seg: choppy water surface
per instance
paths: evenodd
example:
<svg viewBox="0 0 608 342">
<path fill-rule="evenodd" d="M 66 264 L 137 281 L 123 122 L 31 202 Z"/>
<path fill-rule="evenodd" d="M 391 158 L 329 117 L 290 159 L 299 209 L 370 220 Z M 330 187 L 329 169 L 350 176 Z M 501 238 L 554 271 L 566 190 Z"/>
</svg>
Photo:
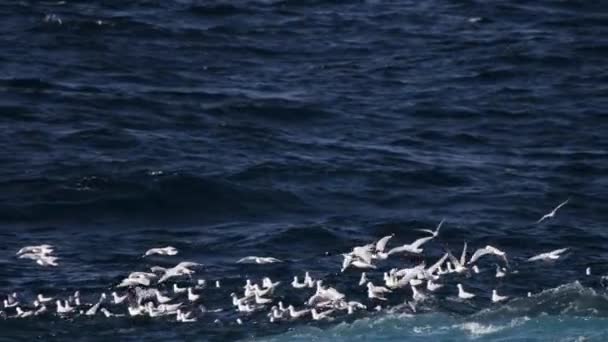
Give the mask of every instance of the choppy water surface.
<svg viewBox="0 0 608 342">
<path fill-rule="evenodd" d="M 0 6 L 0 227 L 0 295 L 17 292 L 30 303 L 38 292 L 65 297 L 79 289 L 89 303 L 133 271 L 144 271 L 155 265 L 172 266 L 183 259 L 203 263 L 195 277 L 222 281 L 222 287 L 202 290 L 204 306 L 225 311 L 203 314 L 195 324 L 180 324 L 168 319 L 42 316 L 33 318 L 0 320 L 3 339 L 57 339 L 236 340 L 240 339 L 291 340 L 606 340 L 608 307 L 600 276 L 608 273 L 607 195 L 608 69 L 608 7 L 604 2 L 574 1 L 229 1 L 5 1 Z M 395 232 L 391 247 L 422 237 L 414 228 L 434 226 L 445 217 L 441 234 L 424 249 L 429 260 L 440 257 L 446 247 L 458 252 L 466 239 L 471 249 L 491 244 L 507 251 L 520 272 L 499 281 L 493 277 L 494 260 L 482 261 L 480 276 L 453 278 L 437 297 L 412 314 L 402 301 L 410 296 L 409 289 L 392 295 L 387 309 L 370 310 L 324 323 L 300 322 L 269 323 L 264 313 L 243 316 L 239 326 L 228 295 L 242 286 L 247 277 L 258 280 L 267 275 L 284 283 L 276 292 L 285 302 L 300 305 L 306 297 L 286 287 L 292 276 L 307 271 L 355 299 L 367 301 L 355 270 L 340 275 L 341 253 Z M 14 257 L 19 247 L 42 243 L 55 245 L 60 267 L 44 267 Z M 552 264 L 529 265 L 524 258 L 562 246 L 571 248 L 565 257 Z M 273 265 L 239 265 L 234 262 L 246 255 L 274 256 L 286 262 Z M 469 304 L 449 300 L 458 281 L 478 295 Z M 181 250 L 178 256 L 140 258 L 148 248 L 171 245 Z M 493 288 L 516 298 L 504 305 L 492 305 L 488 299 Z M 567 198 L 571 201 L 552 219 L 536 225 L 534 221 Z M 412 266 L 417 259 L 396 257 L 387 265 Z M 369 275 L 380 284 L 383 267 Z M 583 274 L 589 265 L 593 276 Z"/>
</svg>

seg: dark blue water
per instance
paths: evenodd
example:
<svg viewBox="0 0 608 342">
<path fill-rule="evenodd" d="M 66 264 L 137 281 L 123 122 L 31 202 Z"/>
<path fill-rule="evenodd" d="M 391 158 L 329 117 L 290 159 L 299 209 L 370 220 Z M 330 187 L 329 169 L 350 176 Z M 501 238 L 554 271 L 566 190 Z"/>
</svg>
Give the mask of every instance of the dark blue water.
<svg viewBox="0 0 608 342">
<path fill-rule="evenodd" d="M 222 289 L 205 289 L 203 304 L 225 311 L 203 315 L 196 324 L 180 324 L 168 319 L 45 317 L 0 320 L 0 333 L 5 340 L 108 340 L 225 340 L 248 339 L 293 340 L 425 340 L 500 339 L 504 341 L 608 339 L 608 298 L 598 279 L 608 272 L 608 138 L 608 4 L 601 1 L 379 1 L 187 1 L 3 1 L 0 11 L 0 295 L 16 291 L 29 300 L 38 292 L 64 297 L 78 289 L 91 301 L 133 271 L 190 260 L 205 264 L 196 276 L 223 283 Z M 227 294 L 241 287 L 246 276 L 259 280 L 264 274 L 285 282 L 306 270 L 357 299 L 365 299 L 365 291 L 357 288 L 358 272 L 339 273 L 342 252 L 394 232 L 393 247 L 421 236 L 412 228 L 432 226 L 445 217 L 441 235 L 425 249 L 429 256 L 440 256 L 446 246 L 458 251 L 465 239 L 473 249 L 490 243 L 506 251 L 521 271 L 499 283 L 492 277 L 493 263 L 487 262 L 488 275 L 464 281 L 480 298 L 470 304 L 454 303 L 441 297 L 413 316 L 398 310 L 407 293 L 393 297 L 390 310 L 366 312 L 322 324 L 307 322 L 270 324 L 264 314 L 241 315 L 244 325 L 238 325 Z M 14 257 L 19 247 L 42 243 L 55 244 L 60 266 L 47 268 Z M 570 246 L 568 255 L 553 265 L 529 266 L 521 261 L 535 253 Z M 237 265 L 234 261 L 246 255 L 274 256 L 287 262 L 271 266 Z M 181 253 L 171 258 L 140 258 L 148 248 L 174 245 Z M 489 305 L 488 295 L 493 288 L 517 298 L 503 306 Z M 571 201 L 552 219 L 536 225 L 534 221 L 567 198 Z M 281 298 L 301 304 L 285 287 Z M 593 276 L 583 275 L 589 265 Z"/>
</svg>

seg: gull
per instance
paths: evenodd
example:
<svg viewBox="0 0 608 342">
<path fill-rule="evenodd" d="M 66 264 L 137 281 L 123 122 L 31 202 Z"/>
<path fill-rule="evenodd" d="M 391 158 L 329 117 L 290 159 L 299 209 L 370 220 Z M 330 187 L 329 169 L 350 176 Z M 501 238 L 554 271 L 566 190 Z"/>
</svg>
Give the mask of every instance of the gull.
<svg viewBox="0 0 608 342">
<path fill-rule="evenodd" d="M 119 314 L 121 315 L 115 314 L 111 312 L 105 308 L 101 308 L 100 310 L 104 315 L 106 318 L 115 317 L 121 317 L 125 315 Z"/>
<path fill-rule="evenodd" d="M 128 312 L 131 317 L 143 315 L 146 309 L 145 307 L 139 305 L 137 306 L 132 306 L 130 305 L 127 307 L 128 311 Z"/>
<path fill-rule="evenodd" d="M 96 314 L 100 307 L 101 303 L 102 302 L 97 302 L 88 309 L 85 313 L 86 316 L 92 316 L 96 315 Z"/>
<path fill-rule="evenodd" d="M 477 274 L 480 273 L 479 267 L 477 265 L 473 265 L 472 270 L 473 268 L 473 272 Z"/>
<path fill-rule="evenodd" d="M 293 305 L 289 305 L 287 309 L 288 309 L 289 315 L 292 319 L 297 319 L 304 316 L 305 315 L 310 311 L 309 309 L 305 309 L 297 311 L 295 309 Z"/>
<path fill-rule="evenodd" d="M 45 297 L 41 294 L 38 294 L 37 297 L 38 302 L 42 303 L 46 303 L 51 301 L 55 298 L 49 297 Z"/>
<path fill-rule="evenodd" d="M 500 267 L 499 265 L 496 265 L 496 278 L 500 278 L 505 277 L 506 274 L 505 273 Z"/>
<path fill-rule="evenodd" d="M 6 299 L 3 301 L 5 309 L 6 308 L 14 307 L 18 305 L 19 305 L 19 301 L 17 297 L 17 293 L 15 292 L 13 293 L 8 295 Z"/>
<path fill-rule="evenodd" d="M 529 291 L 527 294 L 527 297 L 531 297 L 532 295 L 531 291 L 530 293 Z"/>
<path fill-rule="evenodd" d="M 48 313 L 48 309 L 46 305 L 38 303 L 38 304 L 35 305 L 39 308 L 34 312 L 35 317 L 36 316 L 46 313 L 47 311 Z"/>
<path fill-rule="evenodd" d="M 409 284 L 415 286 L 417 286 L 423 283 L 423 280 L 419 279 L 415 278 L 417 279 L 410 279 Z"/>
<path fill-rule="evenodd" d="M 378 252 L 384 252 L 385 249 L 388 242 L 395 234 L 391 234 L 391 235 L 386 236 L 377 241 L 375 245 L 375 251 Z"/>
<path fill-rule="evenodd" d="M 539 254 L 528 259 L 526 260 L 529 261 L 536 261 L 540 260 L 545 261 L 554 260 L 558 259 L 561 255 L 563 253 L 569 249 L 570 248 L 561 248 L 563 249 L 559 249 L 544 253 Z"/>
<path fill-rule="evenodd" d="M 508 267 L 508 261 L 506 253 L 492 246 L 488 245 L 487 245 L 483 248 L 478 249 L 473 255 L 467 264 L 471 264 L 475 262 L 480 258 L 485 255 L 492 254 L 502 258 L 505 262 L 505 263 Z"/>
<path fill-rule="evenodd" d="M 438 279 L 438 277 L 434 277 L 433 274 L 437 271 L 440 275 L 441 273 L 441 266 L 449 256 L 449 253 L 445 253 L 438 261 L 427 269 L 423 271 L 423 275 L 424 274 L 426 278 L 433 278 Z"/>
<path fill-rule="evenodd" d="M 352 256 L 349 254 L 343 254 L 344 258 L 344 261 L 342 267 L 341 272 L 343 272 L 351 265 L 352 265 L 357 268 L 370 269 L 376 269 L 376 266 L 363 260 L 356 259 Z"/>
<path fill-rule="evenodd" d="M 156 289 L 154 290 L 156 297 L 157 301 L 160 303 L 166 303 L 172 300 L 174 298 L 172 298 L 162 295 L 158 289 Z"/>
<path fill-rule="evenodd" d="M 550 212 L 542 217 L 536 222 L 537 224 L 548 218 L 553 218 L 557 211 L 559 209 L 570 201 L 569 200 L 568 198 L 567 200 L 561 203 Z"/>
<path fill-rule="evenodd" d="M 195 322 L 197 321 L 196 317 L 190 317 L 192 313 L 191 312 L 185 313 L 178 309 L 176 312 L 176 320 L 177 322 L 186 323 L 190 323 Z"/>
<path fill-rule="evenodd" d="M 363 272 L 362 271 L 361 276 L 359 283 L 359 286 L 362 286 L 366 284 L 367 283 L 367 279 L 366 274 L 367 273 Z"/>
<path fill-rule="evenodd" d="M 27 246 L 20 249 L 16 254 L 19 255 L 26 253 L 39 254 L 50 254 L 54 251 L 54 247 L 52 245 L 46 244 L 41 244 L 43 245 L 31 246 Z"/>
<path fill-rule="evenodd" d="M 99 309 L 101 305 L 106 299 L 107 298 L 105 293 L 102 293 L 97 303 L 96 303 L 92 306 L 86 311 L 85 315 L 90 316 L 94 316 L 97 312 Z"/>
<path fill-rule="evenodd" d="M 442 287 L 444 286 L 441 284 L 434 283 L 430 278 L 427 282 L 427 290 L 433 292 L 437 290 Z"/>
<path fill-rule="evenodd" d="M 173 292 L 176 294 L 185 293 L 187 290 L 187 288 L 182 288 L 178 287 L 177 283 L 174 283 L 173 286 Z"/>
<path fill-rule="evenodd" d="M 34 315 L 34 311 L 23 311 L 18 305 L 16 308 L 17 315 L 16 317 L 20 318 L 24 318 L 29 317 Z"/>
<path fill-rule="evenodd" d="M 239 299 L 237 295 L 233 291 L 230 295 L 232 299 L 232 303 L 234 306 L 238 306 L 248 300 L 249 298 L 246 297 L 240 298 Z"/>
<path fill-rule="evenodd" d="M 219 280 L 216 280 L 215 285 L 216 288 L 221 288 L 221 284 Z"/>
<path fill-rule="evenodd" d="M 267 295 L 271 295 L 274 291 L 274 289 L 273 287 L 262 289 L 260 288 L 258 284 L 254 284 L 252 288 L 252 293 L 262 297 Z"/>
<path fill-rule="evenodd" d="M 590 276 L 591 274 L 591 268 L 589 267 L 587 267 L 585 271 L 586 276 Z"/>
<path fill-rule="evenodd" d="M 417 288 L 413 285 L 411 285 L 411 287 L 413 294 L 413 300 L 416 301 L 416 302 L 425 300 L 427 297 L 423 294 L 417 290 Z"/>
<path fill-rule="evenodd" d="M 36 260 L 36 263 L 41 266 L 58 266 L 58 264 L 56 261 L 59 259 L 56 257 L 52 256 L 48 256 L 42 255 L 41 257 Z"/>
<path fill-rule="evenodd" d="M 314 281 L 309 274 L 309 272 L 305 272 L 304 282 L 306 283 L 309 288 L 311 288 L 315 286 L 315 282 Z"/>
<path fill-rule="evenodd" d="M 56 301 L 57 313 L 60 314 L 65 314 L 70 313 L 74 311 L 74 307 L 71 307 L 67 301 L 63 301 L 65 302 L 65 305 L 62 304 L 60 300 L 58 300 Z"/>
<path fill-rule="evenodd" d="M 255 300 L 256 304 L 262 305 L 267 304 L 272 302 L 272 299 L 264 298 L 260 296 L 256 293 L 255 296 Z"/>
<path fill-rule="evenodd" d="M 247 256 L 238 260 L 237 263 L 249 263 L 262 264 L 275 263 L 282 262 L 282 261 L 276 258 L 270 257 Z"/>
<path fill-rule="evenodd" d="M 344 294 L 338 291 L 334 288 L 332 287 L 326 288 L 322 286 L 322 281 L 318 279 L 317 283 L 317 287 L 316 294 L 320 295 L 327 298 L 332 301 L 340 300 L 344 298 L 345 296 Z"/>
<path fill-rule="evenodd" d="M 399 247 L 396 247 L 388 251 L 387 255 L 393 255 L 391 254 L 406 252 L 414 254 L 419 254 L 423 252 L 423 248 L 420 248 L 423 244 L 434 238 L 434 236 L 430 236 L 430 237 L 421 238 L 417 240 L 410 244 L 406 244 Z"/>
<path fill-rule="evenodd" d="M 441 227 L 445 220 L 446 219 L 442 219 L 436 228 L 435 231 L 428 229 L 416 229 L 419 231 L 430 233 L 433 237 L 437 237 L 439 233 L 439 231 Z"/>
<path fill-rule="evenodd" d="M 384 294 L 392 292 L 392 291 L 385 287 L 379 286 L 374 286 L 372 282 L 368 282 L 367 284 L 368 292 L 368 298 L 373 299 L 377 299 L 386 301 L 387 300 L 384 296 Z"/>
<path fill-rule="evenodd" d="M 58 259 L 57 257 L 47 254 L 29 253 L 19 254 L 18 258 L 23 259 L 29 259 L 33 260 L 38 264 L 42 266 L 58 266 L 58 263 L 56 262 Z"/>
<path fill-rule="evenodd" d="M 117 294 L 116 292 L 112 292 L 113 302 L 115 304 L 120 304 L 124 302 L 127 299 L 128 295 L 126 294 L 123 296 L 122 297 Z"/>
<path fill-rule="evenodd" d="M 170 246 L 166 246 L 168 247 L 156 248 L 152 248 L 145 252 L 144 257 L 152 255 L 172 256 L 178 254 L 178 250 L 174 247 Z"/>
<path fill-rule="evenodd" d="M 237 324 L 242 325 L 243 323 L 241 319 L 239 318 L 237 318 L 236 321 Z"/>
<path fill-rule="evenodd" d="M 117 285 L 118 288 L 125 287 L 138 286 L 140 285 L 145 286 L 149 286 L 150 284 L 150 280 L 146 278 L 126 278 L 121 281 L 121 283 Z"/>
<path fill-rule="evenodd" d="M 335 311 L 333 309 L 329 310 L 319 313 L 319 311 L 318 313 L 314 307 L 311 311 L 312 316 L 313 320 L 319 320 L 328 319 L 332 319 L 329 315 Z"/>
<path fill-rule="evenodd" d="M 360 246 L 354 247 L 352 251 L 352 252 L 348 254 L 361 260 L 368 264 L 372 264 L 373 255 L 372 251 L 373 251 L 375 247 L 373 244 L 368 244 L 370 245 Z"/>
<path fill-rule="evenodd" d="M 274 288 L 280 284 L 280 282 L 272 282 L 272 280 L 268 277 L 264 277 L 262 283 L 262 287 L 265 288 Z"/>
<path fill-rule="evenodd" d="M 157 309 L 162 312 L 174 312 L 184 304 L 181 303 L 177 303 L 173 304 L 162 304 L 158 305 Z M 152 304 L 154 303 L 150 302 L 148 303 Z"/>
<path fill-rule="evenodd" d="M 253 312 L 254 310 L 253 306 L 252 306 L 248 304 L 239 303 L 237 306 L 237 310 L 240 312 Z"/>
<path fill-rule="evenodd" d="M 163 269 L 159 267 L 154 268 L 157 270 L 161 269 L 164 271 L 164 275 L 159 279 L 158 283 L 161 283 L 171 278 L 186 275 L 190 275 L 196 273 L 189 268 L 202 265 L 197 263 L 191 262 L 180 262 L 179 264 L 171 268 L 167 269 Z"/>
<path fill-rule="evenodd" d="M 283 314 L 277 306 L 273 306 L 271 309 L 271 312 L 268 314 L 271 316 L 275 319 L 278 320 L 283 318 Z"/>
<path fill-rule="evenodd" d="M 196 289 L 204 289 L 206 286 L 206 280 L 204 279 L 197 279 L 197 284 L 195 286 Z"/>
<path fill-rule="evenodd" d="M 501 296 L 497 294 L 497 290 L 495 288 L 492 292 L 492 302 L 495 303 L 507 300 L 510 297 L 506 296 Z"/>
<path fill-rule="evenodd" d="M 307 287 L 307 285 L 304 281 L 304 283 L 300 283 L 299 284 L 297 275 L 296 275 L 291 283 L 292 287 L 297 288 L 295 289 L 300 289 L 306 287 Z"/>
<path fill-rule="evenodd" d="M 475 297 L 475 295 L 464 290 L 462 284 L 458 283 L 460 284 L 457 284 L 458 290 L 458 297 L 462 299 L 469 299 Z"/>
<path fill-rule="evenodd" d="M 454 268 L 451 272 L 462 273 L 468 270 L 467 269 L 464 265 L 465 264 L 461 263 L 462 258 L 461 256 L 461 260 L 456 259 L 450 251 L 448 251 L 448 256 L 453 264 Z M 462 256 L 466 256 L 466 248 L 467 244 L 465 243 Z M 449 265 L 448 268 L 449 270 Z"/>
<path fill-rule="evenodd" d="M 351 315 L 355 312 L 355 308 L 356 309 L 366 310 L 367 308 L 368 307 L 359 302 L 353 301 L 349 301 L 346 305 L 347 312 L 350 316 Z"/>
<path fill-rule="evenodd" d="M 188 293 L 188 299 L 190 302 L 194 302 L 198 300 L 200 298 L 200 294 L 197 294 L 193 293 L 192 287 L 188 287 L 187 291 Z"/>
</svg>

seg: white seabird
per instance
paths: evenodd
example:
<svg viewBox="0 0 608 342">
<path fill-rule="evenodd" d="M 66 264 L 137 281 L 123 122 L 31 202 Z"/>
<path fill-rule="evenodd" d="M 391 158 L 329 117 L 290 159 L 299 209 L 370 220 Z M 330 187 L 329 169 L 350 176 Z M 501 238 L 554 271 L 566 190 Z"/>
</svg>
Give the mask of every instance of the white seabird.
<svg viewBox="0 0 608 342">
<path fill-rule="evenodd" d="M 368 282 L 367 284 L 368 292 L 368 298 L 373 299 L 377 299 L 385 301 L 387 300 L 384 296 L 385 294 L 393 292 L 391 290 L 385 287 L 379 286 L 374 286 L 372 282 Z"/>
<path fill-rule="evenodd" d="M 568 198 L 567 200 L 561 203 L 550 212 L 547 214 L 546 214 L 543 216 L 536 222 L 537 224 L 545 220 L 545 219 L 552 218 L 554 217 L 558 209 L 559 209 L 570 201 L 569 200 Z"/>
<path fill-rule="evenodd" d="M 248 256 L 238 260 L 237 263 L 250 263 L 261 264 L 278 263 L 283 261 L 273 257 L 264 257 L 252 256 Z"/>
<path fill-rule="evenodd" d="M 311 311 L 312 316 L 313 320 L 318 320 L 329 319 L 333 319 L 329 315 L 335 311 L 333 309 L 318 313 L 314 307 Z"/>
<path fill-rule="evenodd" d="M 375 251 L 378 252 L 384 252 L 385 249 L 388 242 L 395 234 L 391 234 L 391 235 L 386 236 L 377 241 L 375 245 Z"/>
<path fill-rule="evenodd" d="M 474 297 L 476 296 L 472 293 L 466 292 L 463 288 L 462 284 L 458 283 L 460 284 L 457 284 L 458 292 L 458 297 L 462 299 L 469 299 Z"/>
<path fill-rule="evenodd" d="M 442 219 L 434 231 L 429 229 L 416 229 L 419 231 L 430 233 L 433 237 L 437 237 L 439 233 L 439 231 L 441 227 L 445 220 L 446 219 Z"/>
<path fill-rule="evenodd" d="M 152 255 L 173 256 L 178 254 L 178 250 L 175 247 L 169 246 L 165 247 L 159 248 L 152 248 L 145 252 L 144 257 Z"/>
<path fill-rule="evenodd" d="M 561 257 L 561 254 L 567 251 L 570 248 L 561 248 L 563 249 L 559 249 L 548 252 L 542 253 L 529 258 L 527 261 L 536 261 L 541 260 L 543 261 L 556 260 Z"/>
<path fill-rule="evenodd" d="M 497 290 L 495 288 L 492 292 L 492 302 L 495 303 L 504 301 L 508 299 L 510 297 L 506 296 L 501 296 L 497 294 Z"/>
<path fill-rule="evenodd" d="M 365 272 L 362 272 L 361 275 L 358 285 L 361 286 L 365 285 L 367 283 L 367 279 L 366 274 Z"/>
<path fill-rule="evenodd" d="M 296 275 L 291 283 L 292 287 L 298 289 L 300 289 L 308 286 L 307 285 L 305 282 L 301 283 L 298 280 L 298 276 Z"/>
<path fill-rule="evenodd" d="M 478 259 L 485 255 L 492 254 L 497 256 L 503 259 L 504 260 L 506 265 L 508 266 L 508 261 L 506 253 L 502 251 L 495 247 L 488 245 L 487 245 L 483 248 L 478 249 L 473 255 L 467 264 L 471 264 L 475 263 Z"/>
<path fill-rule="evenodd" d="M 387 254 L 390 255 L 397 253 L 407 252 L 408 253 L 415 254 L 419 254 L 423 252 L 423 248 L 420 248 L 423 244 L 429 241 L 434 238 L 434 236 L 430 236 L 430 237 L 421 238 L 417 240 L 410 244 L 405 244 L 401 246 L 390 249 Z"/>
</svg>

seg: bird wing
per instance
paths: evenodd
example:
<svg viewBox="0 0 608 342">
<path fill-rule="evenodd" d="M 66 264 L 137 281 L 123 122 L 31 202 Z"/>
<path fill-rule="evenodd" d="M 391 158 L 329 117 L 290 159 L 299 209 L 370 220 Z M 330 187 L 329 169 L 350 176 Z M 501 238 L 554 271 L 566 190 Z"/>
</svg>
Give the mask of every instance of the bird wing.
<svg viewBox="0 0 608 342">
<path fill-rule="evenodd" d="M 568 198 L 567 200 L 559 204 L 553 211 L 554 212 L 555 212 L 570 201 L 569 200 Z"/>
<path fill-rule="evenodd" d="M 246 256 L 248 257 L 244 257 L 238 260 L 237 263 L 244 263 L 251 262 L 256 260 L 256 257 L 254 256 Z"/>
<path fill-rule="evenodd" d="M 434 238 L 434 236 L 429 236 L 431 237 L 427 237 L 418 239 L 415 241 L 410 245 L 412 249 L 417 249 L 425 243 Z"/>
<path fill-rule="evenodd" d="M 555 250 L 549 253 L 550 254 L 558 255 L 563 253 L 567 251 L 570 248 L 564 248 L 556 250 Z"/>
<path fill-rule="evenodd" d="M 452 262 L 455 266 L 459 265 L 463 266 L 459 263 L 461 262 L 451 253 L 452 252 L 448 250 L 448 252 L 447 250 L 448 256 Z"/>
<path fill-rule="evenodd" d="M 429 229 L 416 229 L 417 231 L 426 232 L 432 235 L 436 234 L 435 233 L 435 232 Z"/>
<path fill-rule="evenodd" d="M 394 235 L 395 234 L 392 234 L 379 239 L 375 246 L 376 251 L 381 252 L 383 252 L 385 249 L 388 242 Z"/>
<path fill-rule="evenodd" d="M 409 251 L 410 249 L 410 245 L 402 245 L 404 246 L 395 247 L 389 250 L 387 253 L 389 255 L 406 251 Z"/>
<path fill-rule="evenodd" d="M 372 255 L 371 250 L 366 246 L 362 246 L 364 247 L 357 247 L 353 248 L 352 255 L 356 256 L 368 263 L 372 263 Z"/>
<path fill-rule="evenodd" d="M 549 214 L 547 214 L 542 217 L 536 222 L 537 224 L 541 222 L 552 215 L 551 214 L 550 212 Z"/>
<path fill-rule="evenodd" d="M 445 253 L 441 259 L 440 259 L 434 264 L 426 270 L 429 274 L 434 273 L 445 261 L 448 257 L 448 253 Z"/>
<path fill-rule="evenodd" d="M 466 261 L 467 243 L 465 240 L 462 252 L 460 259 L 460 263 L 461 265 L 465 265 Z"/>
<path fill-rule="evenodd" d="M 481 257 L 489 253 L 490 252 L 486 249 L 488 248 L 480 248 L 474 253 L 468 263 L 469 264 L 471 264 L 475 262 Z"/>
</svg>

